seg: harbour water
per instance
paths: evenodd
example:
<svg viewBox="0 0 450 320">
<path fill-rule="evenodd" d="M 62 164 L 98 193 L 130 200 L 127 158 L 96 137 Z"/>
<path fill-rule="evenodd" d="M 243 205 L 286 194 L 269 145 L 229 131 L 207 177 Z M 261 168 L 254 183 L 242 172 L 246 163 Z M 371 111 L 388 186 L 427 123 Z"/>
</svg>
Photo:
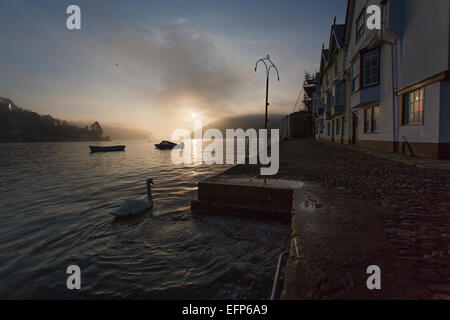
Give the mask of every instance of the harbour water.
<svg viewBox="0 0 450 320">
<path fill-rule="evenodd" d="M 68 299 L 91 298 L 202 299 L 265 299 L 269 297 L 278 256 L 288 245 L 289 226 L 213 216 L 198 217 L 190 213 L 190 200 L 195 198 L 197 181 L 227 170 L 228 165 L 174 165 L 170 158 L 170 151 L 155 150 L 153 143 L 141 141 L 119 141 L 127 146 L 125 152 L 89 154 L 88 142 L 58 143 L 28 143 L 2 144 L 0 162 L 0 298 L 59 298 Z M 109 213 L 128 199 L 145 199 L 146 193 L 145 182 L 146 178 L 153 178 L 156 184 L 152 188 L 154 209 L 137 216 L 116 221 Z M 66 268 L 74 264 L 81 268 L 81 290 L 68 290 Z"/>
</svg>

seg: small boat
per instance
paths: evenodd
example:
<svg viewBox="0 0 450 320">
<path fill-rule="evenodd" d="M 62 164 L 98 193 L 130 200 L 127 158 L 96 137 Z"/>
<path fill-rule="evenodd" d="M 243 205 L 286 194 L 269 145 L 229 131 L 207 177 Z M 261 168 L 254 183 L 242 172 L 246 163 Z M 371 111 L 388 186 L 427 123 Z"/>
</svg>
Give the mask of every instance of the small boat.
<svg viewBox="0 0 450 320">
<path fill-rule="evenodd" d="M 165 140 L 158 144 L 155 144 L 155 147 L 158 149 L 164 150 L 168 150 L 172 149 L 177 146 L 181 146 L 181 144 L 179 145 L 178 145 L 175 143 L 167 141 L 166 142 Z M 183 147 L 184 145 L 184 143 L 182 143 Z"/>
<path fill-rule="evenodd" d="M 119 145 L 115 146 L 89 146 L 90 149 L 92 153 L 97 152 L 105 152 L 120 151 L 124 151 L 126 146 L 124 145 Z"/>
</svg>

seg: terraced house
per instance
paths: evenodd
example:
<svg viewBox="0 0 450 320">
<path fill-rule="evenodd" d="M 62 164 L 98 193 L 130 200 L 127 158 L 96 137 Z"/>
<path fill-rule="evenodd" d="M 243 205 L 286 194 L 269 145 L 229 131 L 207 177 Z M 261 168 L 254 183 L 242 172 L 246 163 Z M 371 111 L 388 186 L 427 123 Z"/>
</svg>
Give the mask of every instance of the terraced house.
<svg viewBox="0 0 450 320">
<path fill-rule="evenodd" d="M 345 129 L 347 122 L 346 116 L 345 89 L 346 84 L 344 77 L 344 59 L 343 40 L 345 25 L 338 25 L 335 20 L 331 28 L 329 44 L 329 49 L 322 48 L 321 64 L 320 69 L 320 81 L 322 108 L 322 112 L 319 123 L 322 121 L 324 125 L 324 131 L 322 136 L 325 140 L 333 142 L 339 142 L 343 143 L 348 134 Z"/>
<path fill-rule="evenodd" d="M 449 51 L 450 9 L 450 0 L 349 0 L 343 32 L 342 44 L 337 52 L 331 40 L 328 55 L 322 51 L 321 71 L 322 81 L 322 96 L 326 102 L 326 139 L 330 141 L 350 143 L 391 152 L 410 154 L 421 157 L 440 158 L 450 158 L 450 55 Z M 372 14 L 366 10 L 372 5 L 376 5 L 380 8 L 381 28 L 370 30 L 365 22 Z M 341 107 L 340 92 L 332 83 L 339 84 L 342 80 L 345 84 L 345 106 Z M 343 73 L 342 78 L 338 72 L 340 66 L 333 66 L 335 62 L 342 63 Z M 336 132 L 338 125 L 342 131 L 338 137 Z M 333 49 L 335 56 L 344 57 L 333 60 Z M 330 82 L 330 74 L 337 70 Z M 324 55 L 329 59 L 324 67 L 325 62 Z M 345 114 L 341 116 L 341 109 L 345 109 Z"/>
</svg>

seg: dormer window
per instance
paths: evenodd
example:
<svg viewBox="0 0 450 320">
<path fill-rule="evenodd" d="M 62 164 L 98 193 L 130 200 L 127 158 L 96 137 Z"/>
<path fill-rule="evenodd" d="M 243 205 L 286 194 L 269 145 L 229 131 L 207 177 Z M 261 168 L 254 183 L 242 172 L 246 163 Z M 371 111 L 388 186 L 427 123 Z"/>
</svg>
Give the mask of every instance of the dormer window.
<svg viewBox="0 0 450 320">
<path fill-rule="evenodd" d="M 365 31 L 365 10 L 363 9 L 359 17 L 356 22 L 356 42 L 360 41 L 359 40 L 363 35 Z"/>
</svg>

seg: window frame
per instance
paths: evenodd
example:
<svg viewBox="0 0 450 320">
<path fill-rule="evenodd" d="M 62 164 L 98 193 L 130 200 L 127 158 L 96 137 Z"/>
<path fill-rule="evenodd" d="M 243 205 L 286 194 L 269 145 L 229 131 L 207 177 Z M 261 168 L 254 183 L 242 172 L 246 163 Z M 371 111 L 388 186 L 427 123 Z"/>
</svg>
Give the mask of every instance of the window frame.
<svg viewBox="0 0 450 320">
<path fill-rule="evenodd" d="M 335 135 L 336 137 L 337 135 L 337 137 L 341 135 L 341 119 L 339 118 L 336 119 Z"/>
<path fill-rule="evenodd" d="M 366 25 L 365 20 L 365 7 L 364 7 L 355 22 L 355 43 L 359 43 L 357 42 L 362 38 L 365 33 Z M 360 29 L 359 24 L 362 20 L 362 31 L 360 34 Z"/>
<path fill-rule="evenodd" d="M 380 129 L 379 125 L 380 113 L 380 109 L 381 111 L 380 105 L 372 105 L 372 106 L 365 108 L 363 112 L 364 120 L 364 125 L 363 130 L 364 134 L 375 134 L 379 133 Z M 376 108 L 378 112 L 377 118 L 374 118 Z M 376 123 L 376 125 L 373 124 Z"/>
<path fill-rule="evenodd" d="M 379 133 L 379 127 L 380 111 L 380 107 L 379 105 L 375 105 L 370 108 L 371 110 L 370 114 L 371 112 L 370 127 L 371 125 L 370 132 L 373 133 Z M 375 109 L 379 110 L 378 111 L 378 117 L 374 119 Z M 374 130 L 374 123 L 376 123 L 376 127 Z"/>
<path fill-rule="evenodd" d="M 422 87 L 404 94 L 402 97 L 402 126 L 420 126 L 424 125 L 424 121 L 425 95 L 425 89 L 426 88 Z M 408 96 L 408 100 L 411 94 L 415 94 L 416 93 L 420 93 L 419 97 L 422 98 L 417 101 L 419 104 L 419 110 L 421 111 L 409 112 L 407 113 L 406 109 L 407 99 Z M 407 115 L 408 117 L 408 121 L 410 117 L 409 115 L 411 114 L 417 114 L 421 115 L 420 121 L 412 122 L 406 121 Z M 415 102 L 408 104 L 408 112 L 410 109 L 411 105 L 415 103 Z"/>
<path fill-rule="evenodd" d="M 381 72 L 381 68 L 380 64 L 381 60 L 380 53 L 380 48 L 375 48 L 377 49 L 370 50 L 365 52 L 361 54 L 360 59 L 360 87 L 365 88 L 369 88 L 374 86 L 378 86 L 380 84 Z M 366 81 L 366 75 L 365 60 L 366 56 L 376 53 L 377 55 L 377 66 L 378 74 L 377 81 L 366 84 L 365 79 Z M 361 69 L 362 71 L 362 79 L 361 76 Z M 369 69 L 373 72 L 372 70 L 373 68 Z M 371 75 L 372 79 L 373 75 Z"/>
<path fill-rule="evenodd" d="M 335 95 L 336 93 L 335 102 L 335 106 L 340 106 L 345 105 L 345 81 L 335 82 Z"/>
<path fill-rule="evenodd" d="M 370 134 L 371 132 L 371 120 L 370 122 L 371 114 L 371 107 L 369 107 L 364 109 L 364 127 L 363 129 L 365 134 Z"/>
<path fill-rule="evenodd" d="M 360 55 L 352 62 L 351 67 L 351 83 L 350 87 L 351 93 L 352 94 L 359 91 L 361 88 L 361 55 Z M 358 70 L 357 75 L 358 76 L 355 76 L 355 72 L 356 66 Z"/>
</svg>

